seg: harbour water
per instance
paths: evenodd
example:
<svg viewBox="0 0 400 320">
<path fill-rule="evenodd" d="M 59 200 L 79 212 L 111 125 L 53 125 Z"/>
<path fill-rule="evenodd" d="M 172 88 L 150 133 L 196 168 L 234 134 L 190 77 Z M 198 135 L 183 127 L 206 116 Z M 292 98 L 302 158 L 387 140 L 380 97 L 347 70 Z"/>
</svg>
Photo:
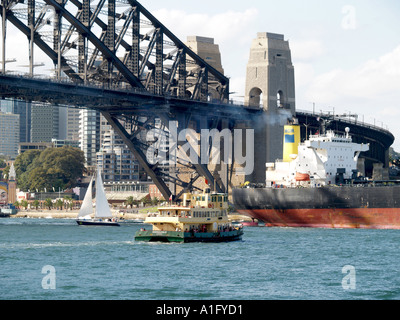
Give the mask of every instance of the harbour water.
<svg viewBox="0 0 400 320">
<path fill-rule="evenodd" d="M 400 299 L 400 231 L 386 230 L 283 229 L 279 228 L 245 228 L 244 241 L 227 243 L 207 244 L 203 243 L 185 244 L 140 243 L 134 241 L 134 234 L 142 225 L 127 224 L 119 228 L 101 227 L 78 227 L 73 219 L 0 219 L 0 299 L 5 300 L 11 299 L 68 300 L 235 300 L 307 300 Z"/>
</svg>

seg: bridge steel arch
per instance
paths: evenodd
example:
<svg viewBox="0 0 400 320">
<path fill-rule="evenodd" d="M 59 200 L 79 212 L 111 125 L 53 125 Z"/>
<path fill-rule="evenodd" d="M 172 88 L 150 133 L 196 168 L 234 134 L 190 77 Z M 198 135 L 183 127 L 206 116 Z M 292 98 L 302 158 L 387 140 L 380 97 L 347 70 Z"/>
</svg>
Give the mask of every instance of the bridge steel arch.
<svg viewBox="0 0 400 320">
<path fill-rule="evenodd" d="M 192 181 L 184 181 L 176 174 L 169 174 L 162 171 L 159 165 L 153 165 L 146 159 L 145 152 L 149 145 L 140 138 L 143 133 L 155 128 L 155 116 L 161 119 L 163 128 L 168 127 L 168 121 L 178 121 L 178 131 L 193 122 L 197 123 L 196 130 L 234 128 L 237 122 L 246 121 L 250 123 L 262 114 L 262 109 L 237 106 L 229 103 L 229 79 L 198 56 L 136 0 L 1 0 L 0 13 L 2 17 L 2 68 L 0 76 L 0 96 L 71 107 L 93 109 L 101 112 L 119 134 L 166 199 L 173 195 L 179 198 L 179 193 L 170 191 L 167 183 L 172 182 L 182 188 L 181 193 L 194 187 L 193 183 L 201 176 L 205 177 L 217 191 L 223 192 L 227 189 L 220 176 L 211 173 L 207 165 L 182 162 L 194 175 Z M 358 142 L 372 143 L 367 161 L 387 163 L 387 152 L 394 139 L 391 133 L 333 119 L 332 128 L 342 132 L 345 126 L 351 126 L 352 137 Z M 28 40 L 29 73 L 24 75 L 11 74 L 6 68 L 7 56 L 7 23 L 16 27 Z M 44 80 L 35 74 L 35 50 L 39 50 L 46 54 L 55 71 Z M 315 115 L 311 116 L 298 111 L 299 122 L 317 130 L 319 124 Z M 214 93 L 212 102 L 209 94 L 210 90 Z"/>
<path fill-rule="evenodd" d="M 179 131 L 193 118 L 202 123 L 196 130 L 220 128 L 222 122 L 233 127 L 235 118 L 245 119 L 252 112 L 229 105 L 229 79 L 214 68 L 197 55 L 136 0 L 1 0 L 0 10 L 2 21 L 2 69 L 0 79 L 0 95 L 4 98 L 15 98 L 64 106 L 93 109 L 101 112 L 119 134 L 166 199 L 173 193 L 166 183 L 172 182 L 182 187 L 182 192 L 193 188 L 193 182 L 184 181 L 175 175 L 168 175 L 156 165 L 151 165 L 146 158 L 145 151 L 148 145 L 138 138 L 142 133 L 154 128 L 155 117 L 161 117 L 163 129 L 172 120 L 179 120 Z M 6 68 L 7 52 L 7 23 L 14 25 L 28 40 L 29 73 L 25 75 L 10 75 Z M 220 193 L 226 190 L 221 178 L 211 173 L 207 166 L 199 163 L 186 166 L 195 173 L 193 181 L 203 175 Z M 35 70 L 35 50 L 40 50 L 48 57 L 54 68 L 54 73 L 45 79 L 38 79 Z M 215 93 L 211 102 L 209 94 L 211 90 Z"/>
</svg>

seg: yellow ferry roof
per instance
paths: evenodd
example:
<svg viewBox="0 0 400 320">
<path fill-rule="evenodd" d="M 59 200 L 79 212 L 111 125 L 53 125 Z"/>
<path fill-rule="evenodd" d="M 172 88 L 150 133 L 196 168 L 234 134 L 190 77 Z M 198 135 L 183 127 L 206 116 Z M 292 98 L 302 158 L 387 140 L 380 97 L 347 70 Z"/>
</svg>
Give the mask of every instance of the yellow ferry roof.
<svg viewBox="0 0 400 320">
<path fill-rule="evenodd" d="M 185 207 L 171 206 L 167 206 L 169 207 L 159 207 L 158 210 L 174 210 L 189 211 L 191 210 L 191 208 Z"/>
</svg>

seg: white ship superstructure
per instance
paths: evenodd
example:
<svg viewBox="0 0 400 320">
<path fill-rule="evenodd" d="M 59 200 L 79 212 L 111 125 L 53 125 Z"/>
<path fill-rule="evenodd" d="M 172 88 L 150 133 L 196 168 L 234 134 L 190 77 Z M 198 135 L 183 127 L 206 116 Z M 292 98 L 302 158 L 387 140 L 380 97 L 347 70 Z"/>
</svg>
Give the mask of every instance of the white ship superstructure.
<svg viewBox="0 0 400 320">
<path fill-rule="evenodd" d="M 311 135 L 308 140 L 298 145 L 298 153 L 291 155 L 292 161 L 287 162 L 279 161 L 272 163 L 267 163 L 266 180 L 266 186 L 269 187 L 277 186 L 292 187 L 298 186 L 313 187 L 328 185 L 336 183 L 339 175 L 344 179 L 351 179 L 357 171 L 357 165 L 360 153 L 369 150 L 369 145 L 353 143 L 349 133 L 350 129 L 346 128 L 346 135 L 342 136 L 336 135 L 332 130 L 323 135 Z"/>
</svg>

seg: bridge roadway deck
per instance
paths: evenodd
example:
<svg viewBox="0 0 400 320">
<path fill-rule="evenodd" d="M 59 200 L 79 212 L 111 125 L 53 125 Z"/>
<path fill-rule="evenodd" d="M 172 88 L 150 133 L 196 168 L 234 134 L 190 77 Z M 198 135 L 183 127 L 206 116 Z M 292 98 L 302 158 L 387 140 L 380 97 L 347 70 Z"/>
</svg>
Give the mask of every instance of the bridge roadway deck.
<svg viewBox="0 0 400 320">
<path fill-rule="evenodd" d="M 123 89 L 104 86 L 84 85 L 70 82 L 45 79 L 30 78 L 21 76 L 9 75 L 0 75 L 0 94 L 1 98 L 15 98 L 28 101 L 46 102 L 57 105 L 94 109 L 111 113 L 129 113 L 136 114 L 178 111 L 182 112 L 186 112 L 203 116 L 208 113 L 224 118 L 242 120 L 251 115 L 262 113 L 260 109 L 245 108 L 244 106 L 233 104 L 204 102 L 168 96 L 155 95 L 142 89 L 136 88 Z"/>
<path fill-rule="evenodd" d="M 76 84 L 70 81 L 60 81 L 49 79 L 43 79 L 31 78 L 19 75 L 0 74 L 0 98 L 15 98 L 29 101 L 46 102 L 57 105 L 94 109 L 118 116 L 122 114 L 143 115 L 188 113 L 193 116 L 207 116 L 237 120 L 249 120 L 254 119 L 262 114 L 262 109 L 247 108 L 242 105 L 204 102 L 168 96 L 156 95 L 148 92 L 143 89 L 135 88 L 124 89 L 101 86 Z M 354 141 L 358 143 L 370 143 L 370 150 L 364 157 L 374 162 L 388 163 L 388 149 L 393 144 L 394 136 L 387 130 L 358 122 L 337 118 L 332 121 L 333 128 L 344 132 L 345 127 L 350 126 Z M 318 120 L 319 115 L 299 110 L 296 115 L 304 131 L 303 124 L 318 129 L 320 124 Z M 301 136 L 306 136 L 303 131 Z"/>
</svg>

